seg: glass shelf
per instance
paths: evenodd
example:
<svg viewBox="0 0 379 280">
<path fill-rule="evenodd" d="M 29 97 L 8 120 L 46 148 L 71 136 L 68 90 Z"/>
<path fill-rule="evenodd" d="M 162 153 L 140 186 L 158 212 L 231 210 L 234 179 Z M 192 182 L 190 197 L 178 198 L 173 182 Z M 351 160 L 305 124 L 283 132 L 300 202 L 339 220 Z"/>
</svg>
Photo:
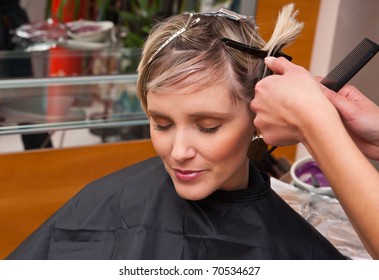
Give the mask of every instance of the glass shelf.
<svg viewBox="0 0 379 280">
<path fill-rule="evenodd" d="M 145 138 L 149 137 L 148 128 L 148 121 L 136 95 L 137 68 L 139 56 L 139 50 L 133 50 L 79 51 L 63 50 L 30 53 L 22 52 L 0 52 L 0 116 L 0 136 L 18 134 L 30 134 L 79 129 L 88 129 L 90 133 L 101 138 L 103 142 L 107 142 L 107 137 L 118 136 L 120 140 Z M 18 74 L 11 77 L 7 76 L 11 71 L 6 72 L 8 66 L 13 66 L 19 64 Z M 22 67 L 29 67 L 33 70 L 22 71 Z M 33 73 L 32 77 L 24 74 Z"/>
</svg>

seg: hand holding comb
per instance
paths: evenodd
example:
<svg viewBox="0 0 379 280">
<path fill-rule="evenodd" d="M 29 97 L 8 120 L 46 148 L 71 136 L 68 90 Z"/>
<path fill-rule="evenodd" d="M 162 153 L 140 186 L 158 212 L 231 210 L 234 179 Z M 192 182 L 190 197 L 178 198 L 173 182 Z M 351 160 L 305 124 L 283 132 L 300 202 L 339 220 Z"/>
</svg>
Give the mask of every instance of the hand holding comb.
<svg viewBox="0 0 379 280">
<path fill-rule="evenodd" d="M 325 78 L 320 81 L 321 84 L 334 91 L 337 92 L 352 78 L 376 55 L 379 50 L 379 45 L 369 39 L 365 38 L 328 74 Z M 277 148 L 277 146 L 273 146 L 265 153 L 263 155 L 260 160 L 261 161 L 263 160 Z"/>
</svg>

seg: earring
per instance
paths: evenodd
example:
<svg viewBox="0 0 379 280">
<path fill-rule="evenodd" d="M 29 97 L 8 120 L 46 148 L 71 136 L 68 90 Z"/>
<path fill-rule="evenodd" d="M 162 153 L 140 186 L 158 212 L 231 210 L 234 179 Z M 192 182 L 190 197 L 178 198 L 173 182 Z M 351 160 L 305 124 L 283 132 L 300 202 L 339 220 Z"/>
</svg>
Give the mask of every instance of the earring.
<svg viewBox="0 0 379 280">
<path fill-rule="evenodd" d="M 263 159 L 264 155 L 266 154 L 268 150 L 268 146 L 264 141 L 262 137 L 259 133 L 260 132 L 255 132 L 252 140 L 249 146 L 247 155 L 250 160 L 254 162 L 257 162 Z"/>
</svg>

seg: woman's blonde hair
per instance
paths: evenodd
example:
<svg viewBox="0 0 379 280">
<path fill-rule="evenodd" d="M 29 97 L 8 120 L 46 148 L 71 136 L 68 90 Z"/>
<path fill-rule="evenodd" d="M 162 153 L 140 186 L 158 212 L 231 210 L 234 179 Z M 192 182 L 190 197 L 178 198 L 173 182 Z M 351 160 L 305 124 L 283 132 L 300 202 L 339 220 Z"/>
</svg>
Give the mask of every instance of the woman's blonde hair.
<svg viewBox="0 0 379 280">
<path fill-rule="evenodd" d="M 250 18 L 239 20 L 232 20 L 226 17 L 197 14 L 193 16 L 187 14 L 174 16 L 155 26 L 144 45 L 141 59 L 138 69 L 137 91 L 142 105 L 146 113 L 147 105 L 147 92 L 154 91 L 176 90 L 174 88 L 184 88 L 190 85 L 201 88 L 213 83 L 227 82 L 230 86 L 230 90 L 234 97 L 249 102 L 253 97 L 254 93 L 253 89 L 258 80 L 262 78 L 265 68 L 263 59 L 230 47 L 219 39 L 226 38 L 266 51 L 268 55 L 278 52 L 285 46 L 293 41 L 304 25 L 295 19 L 297 13 L 292 3 L 283 7 L 279 14 L 273 34 L 270 40 L 266 43 L 260 36 L 254 21 Z M 193 26 L 188 26 L 188 22 L 193 19 L 199 19 Z"/>
</svg>

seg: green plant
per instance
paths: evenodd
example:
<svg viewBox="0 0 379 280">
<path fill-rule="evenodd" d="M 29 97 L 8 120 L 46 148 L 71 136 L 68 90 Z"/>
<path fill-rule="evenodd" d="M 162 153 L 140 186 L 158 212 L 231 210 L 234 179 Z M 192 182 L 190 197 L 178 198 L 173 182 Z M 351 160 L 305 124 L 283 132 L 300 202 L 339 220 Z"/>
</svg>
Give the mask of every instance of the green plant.
<svg viewBox="0 0 379 280">
<path fill-rule="evenodd" d="M 140 47 L 143 43 L 144 40 L 149 33 L 156 20 L 161 20 L 171 15 L 179 13 L 183 10 L 185 1 L 181 0 L 175 1 L 171 0 L 129 0 L 124 6 L 117 10 L 119 18 L 119 25 L 125 29 L 125 36 L 123 39 L 124 47 Z"/>
<path fill-rule="evenodd" d="M 125 29 L 125 35 L 123 42 L 125 47 L 140 47 L 149 33 L 156 21 L 160 21 L 172 15 L 182 13 L 185 11 L 199 12 L 202 0 L 128 0 L 126 1 L 120 1 L 125 3 L 124 7 L 119 8 L 117 11 L 119 18 L 119 25 Z M 213 0 L 213 5 L 232 1 L 225 0 Z"/>
</svg>

